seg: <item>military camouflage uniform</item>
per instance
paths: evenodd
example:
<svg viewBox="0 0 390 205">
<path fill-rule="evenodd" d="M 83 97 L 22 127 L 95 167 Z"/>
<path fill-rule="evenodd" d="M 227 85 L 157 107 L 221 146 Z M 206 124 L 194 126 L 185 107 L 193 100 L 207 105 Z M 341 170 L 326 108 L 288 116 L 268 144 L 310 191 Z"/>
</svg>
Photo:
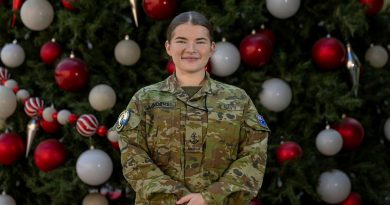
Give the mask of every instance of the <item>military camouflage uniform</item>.
<svg viewBox="0 0 390 205">
<path fill-rule="evenodd" d="M 236 205 L 249 204 L 251 199 L 257 195 L 262 183 L 266 162 L 267 139 L 269 130 L 263 118 L 258 114 L 254 105 L 246 93 L 242 89 L 215 81 L 206 72 L 206 77 L 202 84 L 202 88 L 190 98 L 178 84 L 175 75 L 171 75 L 166 80 L 144 88 L 140 90 L 135 94 L 124 112 L 127 115 L 122 123 L 120 118 L 115 126 L 120 136 L 119 142 L 124 176 L 136 192 L 136 205 L 174 205 L 179 198 L 190 193 L 201 193 L 209 205 Z"/>
</svg>

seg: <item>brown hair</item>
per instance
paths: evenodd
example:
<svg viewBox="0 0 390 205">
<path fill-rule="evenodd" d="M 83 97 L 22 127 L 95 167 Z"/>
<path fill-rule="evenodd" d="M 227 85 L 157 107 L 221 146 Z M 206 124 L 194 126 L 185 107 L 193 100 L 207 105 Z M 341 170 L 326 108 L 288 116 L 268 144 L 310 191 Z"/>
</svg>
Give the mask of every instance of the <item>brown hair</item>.
<svg viewBox="0 0 390 205">
<path fill-rule="evenodd" d="M 195 11 L 187 11 L 189 12 L 184 12 L 178 15 L 172 20 L 167 29 L 166 36 L 167 40 L 170 41 L 172 37 L 172 34 L 175 28 L 181 24 L 190 23 L 194 25 L 198 25 L 203 26 L 209 31 L 210 39 L 212 42 L 212 30 L 213 32 L 212 26 L 206 17 L 200 13 Z"/>
</svg>

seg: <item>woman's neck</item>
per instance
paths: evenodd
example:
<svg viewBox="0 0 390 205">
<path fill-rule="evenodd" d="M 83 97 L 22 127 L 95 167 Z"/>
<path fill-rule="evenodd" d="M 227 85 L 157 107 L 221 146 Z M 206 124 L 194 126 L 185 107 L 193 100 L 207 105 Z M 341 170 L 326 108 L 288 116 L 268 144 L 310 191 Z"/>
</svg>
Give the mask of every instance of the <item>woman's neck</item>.
<svg viewBox="0 0 390 205">
<path fill-rule="evenodd" d="M 178 71 L 180 72 L 176 72 L 176 77 L 178 81 L 180 86 L 199 86 L 204 79 L 205 77 L 205 71 L 198 72 L 194 73 L 186 73 L 182 72 Z"/>
</svg>

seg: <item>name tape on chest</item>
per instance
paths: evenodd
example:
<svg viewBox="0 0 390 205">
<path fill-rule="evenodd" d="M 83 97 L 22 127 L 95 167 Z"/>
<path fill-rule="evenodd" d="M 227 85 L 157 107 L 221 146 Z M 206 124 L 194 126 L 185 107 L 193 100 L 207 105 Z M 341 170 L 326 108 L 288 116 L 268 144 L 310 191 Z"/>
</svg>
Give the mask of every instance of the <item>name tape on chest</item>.
<svg viewBox="0 0 390 205">
<path fill-rule="evenodd" d="M 175 103 L 173 102 L 169 102 L 157 101 L 159 102 L 154 102 L 148 105 L 145 105 L 144 110 L 145 108 L 145 111 L 155 108 L 173 108 L 175 107 Z"/>
</svg>

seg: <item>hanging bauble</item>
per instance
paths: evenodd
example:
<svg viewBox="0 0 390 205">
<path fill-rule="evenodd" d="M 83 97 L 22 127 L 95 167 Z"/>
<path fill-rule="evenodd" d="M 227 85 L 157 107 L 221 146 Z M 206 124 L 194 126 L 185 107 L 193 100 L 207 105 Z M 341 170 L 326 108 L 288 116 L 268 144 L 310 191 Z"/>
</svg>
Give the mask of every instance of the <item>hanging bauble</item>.
<svg viewBox="0 0 390 205">
<path fill-rule="evenodd" d="M 18 91 L 19 87 L 18 88 L 18 84 L 15 80 L 11 79 L 9 79 L 4 83 L 4 87 L 6 87 L 13 91 L 15 93 Z"/>
<path fill-rule="evenodd" d="M 48 172 L 62 165 L 66 160 L 67 156 L 67 152 L 65 147 L 62 143 L 55 139 L 47 139 L 37 144 L 39 145 L 35 148 L 34 155 L 34 160 L 35 164 L 40 170 L 44 172 Z"/>
<path fill-rule="evenodd" d="M 106 137 L 108 133 L 108 129 L 107 126 L 103 125 L 99 125 L 96 133 L 97 133 L 98 136 L 102 137 Z"/>
<path fill-rule="evenodd" d="M 41 49 L 40 50 L 40 55 L 42 62 L 48 65 L 52 65 L 61 55 L 62 54 L 62 50 L 61 45 L 56 42 L 55 43 L 55 39 L 51 39 L 53 40 L 49 41 L 42 45 Z"/>
<path fill-rule="evenodd" d="M 43 111 L 44 107 L 44 101 L 37 97 L 31 97 L 25 102 L 24 106 L 24 110 L 27 115 L 31 117 L 35 117 L 39 116 L 40 112 Z"/>
<path fill-rule="evenodd" d="M 390 141 L 390 118 L 388 118 L 385 123 L 384 126 L 384 131 L 385 137 L 388 138 L 386 139 Z"/>
<path fill-rule="evenodd" d="M 284 162 L 296 159 L 303 155 L 303 151 L 299 144 L 296 143 L 292 141 L 284 141 L 276 150 L 276 157 L 279 164 L 283 164 Z"/>
<path fill-rule="evenodd" d="M 78 11 L 80 6 L 79 3 L 79 1 L 77 0 L 61 0 L 61 2 L 65 9 L 66 8 L 67 10 L 74 11 Z"/>
<path fill-rule="evenodd" d="M 49 122 L 51 121 L 46 121 L 45 119 L 41 119 L 40 122 L 40 126 L 44 132 L 51 134 L 53 134 L 59 132 L 61 128 L 61 126 L 58 122 L 53 120 L 53 121 Z"/>
<path fill-rule="evenodd" d="M 383 68 L 386 64 L 389 58 L 388 53 L 385 48 L 379 45 L 373 45 L 366 51 L 365 55 L 365 59 L 372 67 L 377 68 Z"/>
<path fill-rule="evenodd" d="M 17 100 L 16 96 L 13 91 L 8 88 L 4 86 L 0 86 L 0 119 L 5 119 L 12 115 L 15 112 L 17 104 Z"/>
<path fill-rule="evenodd" d="M 11 165 L 15 163 L 17 161 L 24 155 L 25 149 L 25 144 L 22 138 L 19 134 L 13 133 L 3 133 L 1 134 L 0 135 L 0 164 L 3 165 Z"/>
<path fill-rule="evenodd" d="M 290 87 L 286 82 L 281 79 L 277 78 L 273 78 L 265 81 L 262 85 L 262 90 L 260 94 L 259 95 L 260 103 L 269 110 L 276 112 L 278 112 L 282 111 L 288 107 L 292 99 L 292 91 Z"/>
<path fill-rule="evenodd" d="M 10 80 L 11 75 L 7 69 L 3 67 L 0 66 L 0 85 L 3 85 L 9 78 Z"/>
<path fill-rule="evenodd" d="M 270 59 L 272 55 L 272 51 L 273 49 L 272 44 L 268 37 L 262 34 L 257 34 L 255 33 L 247 36 L 241 41 L 239 49 L 241 58 L 244 63 L 245 64 L 251 67 L 257 68 L 262 66 L 266 64 Z"/>
<path fill-rule="evenodd" d="M 256 198 L 253 198 L 250 203 L 250 205 L 263 205 L 263 204 L 260 199 Z"/>
<path fill-rule="evenodd" d="M 71 57 L 63 60 L 56 66 L 55 73 L 55 80 L 57 84 L 62 90 L 67 91 L 78 91 L 83 88 L 84 88 L 87 83 L 88 77 L 88 72 L 86 64 L 80 59 L 75 57 L 72 54 Z"/>
<path fill-rule="evenodd" d="M 274 33 L 271 29 L 267 28 L 266 29 L 264 25 L 262 25 L 260 29 L 255 32 L 265 36 L 270 40 L 272 47 L 274 47 L 276 43 L 276 38 Z"/>
<path fill-rule="evenodd" d="M 28 0 L 22 5 L 20 15 L 21 15 L 21 19 L 24 25 L 28 28 L 35 31 L 41 31 L 47 28 L 52 22 L 54 18 L 54 10 L 51 4 L 46 0 Z"/>
<path fill-rule="evenodd" d="M 58 111 L 54 108 L 53 104 L 52 106 L 44 108 L 42 115 L 42 118 L 47 121 L 50 122 L 54 121 L 53 120 L 53 114 Z"/>
<path fill-rule="evenodd" d="M 346 46 L 347 48 L 347 53 L 346 62 L 346 66 L 349 71 L 351 77 L 352 87 L 352 91 L 355 97 L 359 96 L 358 95 L 358 91 L 360 78 L 360 74 L 362 69 L 362 66 L 359 59 L 352 49 L 350 42 L 349 44 L 348 42 Z"/>
<path fill-rule="evenodd" d="M 136 27 L 138 27 L 138 12 L 137 8 L 138 8 L 137 4 L 137 0 L 130 0 L 130 4 L 133 17 L 134 21 Z"/>
<path fill-rule="evenodd" d="M 61 110 L 57 113 L 57 121 L 62 125 L 64 125 L 68 123 L 69 121 L 69 117 L 71 114 L 71 112 L 69 110 L 63 109 Z"/>
<path fill-rule="evenodd" d="M 26 152 L 25 157 L 28 157 L 28 155 L 32 145 L 32 143 L 39 129 L 39 120 L 36 118 L 34 118 L 30 120 L 27 125 L 27 139 Z"/>
<path fill-rule="evenodd" d="M 229 42 L 227 42 L 224 38 L 221 42 L 217 42 L 215 51 L 210 59 L 212 67 L 213 68 L 211 72 L 215 75 L 221 77 L 225 77 L 230 75 L 234 73 L 238 68 L 240 64 L 240 55 L 239 51 L 236 46 Z"/>
<path fill-rule="evenodd" d="M 91 106 L 91 107 L 97 111 L 101 111 L 108 110 L 114 107 L 114 106 L 116 102 L 116 94 L 113 88 L 108 85 L 104 84 L 99 84 L 92 88 L 89 94 L 89 102 Z"/>
<path fill-rule="evenodd" d="M 120 135 L 115 131 L 108 131 L 107 136 L 107 138 L 110 140 L 108 141 L 114 142 L 118 142 Z"/>
<path fill-rule="evenodd" d="M 15 68 L 23 64 L 23 63 L 25 59 L 25 52 L 23 48 L 15 41 L 13 43 L 9 44 L 7 44 L 2 48 L 0 56 L 1 56 L 1 59 L 4 65 L 10 68 Z"/>
<path fill-rule="evenodd" d="M 321 131 L 317 136 L 315 141 L 317 150 L 324 155 L 328 156 L 332 156 L 336 154 L 341 150 L 343 145 L 343 141 L 342 137 L 339 132 L 335 131 L 337 130 L 332 129 L 328 126 L 327 125 L 326 129 Z"/>
<path fill-rule="evenodd" d="M 0 195 L 0 205 L 16 205 L 16 203 L 14 199 L 9 195 L 4 192 Z"/>
<path fill-rule="evenodd" d="M 343 201 L 347 198 L 351 191 L 351 183 L 349 177 L 343 172 L 339 170 L 335 169 L 333 169 L 333 170 L 321 173 L 317 187 L 317 192 L 322 200 L 326 202 L 327 203 L 334 204 L 339 203 Z"/>
<path fill-rule="evenodd" d="M 269 12 L 275 17 L 280 19 L 284 19 L 288 18 L 292 16 L 299 10 L 301 0 L 266 0 L 266 7 Z"/>
<path fill-rule="evenodd" d="M 382 8 L 384 4 L 384 0 L 360 0 L 361 5 L 363 6 L 366 14 L 367 15 L 371 16 L 377 14 Z"/>
<path fill-rule="evenodd" d="M 27 98 L 28 99 L 30 96 L 30 95 L 28 91 L 24 89 L 19 89 L 21 90 L 18 90 L 16 94 L 17 100 L 21 102 L 25 102 Z"/>
<path fill-rule="evenodd" d="M 80 135 L 87 137 L 90 137 L 96 133 L 98 126 L 98 121 L 94 115 L 90 114 L 83 114 L 85 115 L 81 115 L 77 120 L 76 129 Z"/>
<path fill-rule="evenodd" d="M 115 58 L 119 63 L 123 65 L 128 66 L 135 64 L 140 58 L 141 54 L 141 50 L 138 44 L 134 41 L 130 39 L 128 35 L 126 35 L 124 40 L 122 40 L 116 44 L 114 51 L 115 57 Z"/>
<path fill-rule="evenodd" d="M 312 49 L 312 58 L 316 65 L 323 69 L 330 70 L 335 69 L 339 67 L 344 64 L 346 57 L 346 50 L 344 46 L 338 39 L 331 37 L 326 37 L 319 39 L 314 45 Z"/>
<path fill-rule="evenodd" d="M 82 202 L 82 205 L 109 205 L 109 203 L 106 197 L 98 193 L 89 193 L 89 194 L 85 196 Z"/>
<path fill-rule="evenodd" d="M 82 153 L 77 160 L 76 167 L 76 171 L 79 178 L 86 184 L 94 186 L 99 185 L 103 183 L 109 179 L 112 173 L 113 169 L 113 163 L 111 159 L 108 154 L 101 150 L 97 149 L 91 149 Z"/>
<path fill-rule="evenodd" d="M 363 205 L 362 199 L 360 195 L 356 192 L 351 192 L 347 198 L 348 199 L 346 199 L 339 205 Z"/>
<path fill-rule="evenodd" d="M 75 113 L 71 113 L 68 118 L 68 122 L 69 124 L 73 124 L 77 122 L 78 118 L 79 118 L 78 115 L 74 114 Z"/>
<path fill-rule="evenodd" d="M 343 149 L 348 150 L 355 150 L 362 143 L 364 136 L 365 132 L 363 127 L 360 122 L 353 118 L 344 116 L 342 120 L 338 123 L 334 123 L 331 127 L 340 133 L 343 138 Z"/>
<path fill-rule="evenodd" d="M 178 6 L 178 0 L 143 0 L 142 5 L 143 3 L 143 8 L 147 16 L 154 20 L 165 20 L 171 18 L 175 13 Z"/>
</svg>

